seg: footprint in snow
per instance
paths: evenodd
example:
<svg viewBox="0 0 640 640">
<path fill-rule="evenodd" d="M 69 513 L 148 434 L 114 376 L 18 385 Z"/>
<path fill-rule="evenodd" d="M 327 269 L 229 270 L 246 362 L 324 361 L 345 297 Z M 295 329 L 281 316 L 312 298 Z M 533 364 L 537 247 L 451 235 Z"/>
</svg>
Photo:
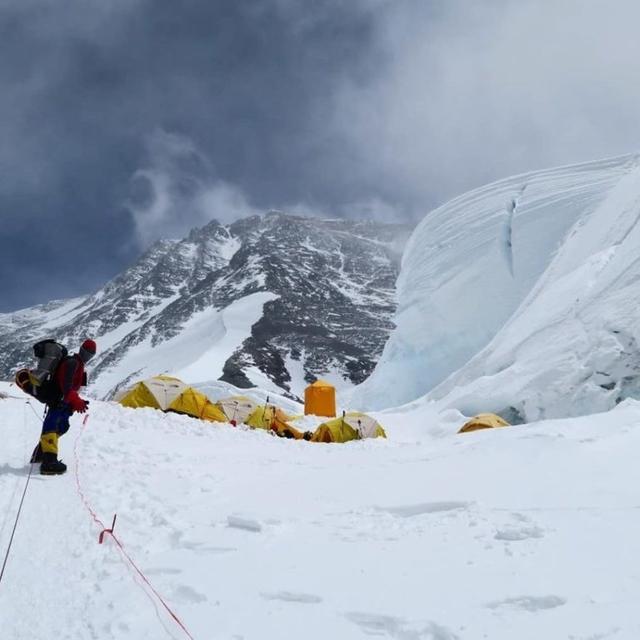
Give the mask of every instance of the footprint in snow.
<svg viewBox="0 0 640 640">
<path fill-rule="evenodd" d="M 262 593 L 260 594 L 263 599 L 270 600 L 278 600 L 288 602 L 311 604 L 321 603 L 323 600 L 321 597 L 311 594 L 291 592 L 287 591 L 282 591 L 274 593 Z"/>
<path fill-rule="evenodd" d="M 376 614 L 356 612 L 349 612 L 344 615 L 348 620 L 357 625 L 367 635 L 383 636 L 403 640 L 458 640 L 458 636 L 448 629 L 431 621 L 417 625 L 398 617 Z"/>
<path fill-rule="evenodd" d="M 207 597 L 203 594 L 186 585 L 183 585 L 176 588 L 174 592 L 174 596 L 175 600 L 187 603 L 198 603 L 207 601 Z"/>
<path fill-rule="evenodd" d="M 227 527 L 232 528 L 239 529 L 254 532 L 262 532 L 262 525 L 258 521 L 253 519 L 240 516 L 230 515 L 227 519 Z"/>
<path fill-rule="evenodd" d="M 515 541 L 521 541 L 529 539 L 538 539 L 544 537 L 545 531 L 539 527 L 534 525 L 529 527 L 499 529 L 494 535 L 494 539 L 499 540 L 512 542 Z"/>
<path fill-rule="evenodd" d="M 441 502 L 431 502 L 393 507 L 377 507 L 378 510 L 386 512 L 396 516 L 405 518 L 417 516 L 425 514 L 431 514 L 469 509 L 468 508 L 474 503 L 461 501 L 443 501 Z"/>
<path fill-rule="evenodd" d="M 175 531 L 169 535 L 169 539 L 171 546 L 175 548 L 187 549 L 213 553 L 225 553 L 237 551 L 237 547 L 219 546 L 214 546 L 201 542 L 185 539 L 183 531 Z"/>
<path fill-rule="evenodd" d="M 567 601 L 566 598 L 554 595 L 548 595 L 546 596 L 521 596 L 488 603 L 484 606 L 491 609 L 508 608 L 513 608 L 531 612 L 556 608 L 565 605 Z"/>
</svg>

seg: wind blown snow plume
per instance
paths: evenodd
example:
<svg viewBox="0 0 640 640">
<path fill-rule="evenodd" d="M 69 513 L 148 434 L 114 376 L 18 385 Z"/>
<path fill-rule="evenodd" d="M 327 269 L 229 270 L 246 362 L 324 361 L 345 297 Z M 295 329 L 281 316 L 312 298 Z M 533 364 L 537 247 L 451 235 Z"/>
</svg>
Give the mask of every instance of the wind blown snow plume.
<svg viewBox="0 0 640 640">
<path fill-rule="evenodd" d="M 391 406 L 412 400 L 428 392 L 428 398 L 470 414 L 488 410 L 507 414 L 513 420 L 576 415 L 609 409 L 626 397 L 640 395 L 640 357 L 637 300 L 640 293 L 640 156 L 625 157 L 521 175 L 483 187 L 455 199 L 430 213 L 415 231 L 405 253 L 398 285 L 397 325 L 371 378 L 356 392 L 355 401 L 369 407 Z"/>
<path fill-rule="evenodd" d="M 132 216 L 139 244 L 145 248 L 157 239 L 169 237 L 181 237 L 191 228 L 204 225 L 214 219 L 224 223 L 258 213 L 248 202 L 245 196 L 239 188 L 215 177 L 215 171 L 211 163 L 188 137 L 158 130 L 147 140 L 148 166 L 136 170 L 131 180 L 131 193 L 125 204 Z"/>
</svg>

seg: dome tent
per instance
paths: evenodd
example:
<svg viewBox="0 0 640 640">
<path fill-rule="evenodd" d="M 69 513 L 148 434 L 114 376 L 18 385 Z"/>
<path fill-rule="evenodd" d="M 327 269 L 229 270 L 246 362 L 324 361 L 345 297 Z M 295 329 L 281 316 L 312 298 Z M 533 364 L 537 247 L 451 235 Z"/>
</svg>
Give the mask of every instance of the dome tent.
<svg viewBox="0 0 640 640">
<path fill-rule="evenodd" d="M 187 385 L 180 380 L 171 376 L 159 375 L 154 377 L 134 383 L 133 385 L 117 393 L 113 399 L 125 407 L 136 408 L 149 407 L 166 411 L 171 403 L 187 388 Z"/>
<path fill-rule="evenodd" d="M 510 426 L 504 419 L 497 415 L 492 413 L 483 413 L 475 416 L 465 423 L 457 433 L 465 433 L 478 430 L 496 428 Z"/>
<path fill-rule="evenodd" d="M 329 417 L 336 417 L 335 387 L 327 382 L 319 379 L 312 384 L 306 387 L 304 394 L 304 411 L 305 415 L 313 414 L 314 415 Z"/>
<path fill-rule="evenodd" d="M 253 412 L 244 421 L 249 427 L 267 430 L 272 432 L 279 436 L 294 439 L 303 439 L 304 434 L 289 424 L 290 417 L 283 411 L 273 405 L 265 404 L 255 408 Z"/>
<path fill-rule="evenodd" d="M 233 396 L 221 399 L 216 402 L 216 407 L 225 415 L 227 420 L 233 424 L 243 423 L 256 408 L 257 406 L 253 400 L 245 396 Z"/>
<path fill-rule="evenodd" d="M 131 408 L 151 408 L 179 413 L 209 421 L 226 422 L 227 418 L 205 395 L 176 378 L 161 375 L 137 383 L 116 395 L 114 399 L 122 405 Z"/>
<path fill-rule="evenodd" d="M 386 434 L 382 426 L 372 417 L 360 412 L 343 413 L 341 417 L 330 420 L 319 425 L 311 437 L 311 442 L 322 442 L 329 443 L 333 442 L 342 443 L 353 440 L 381 437 L 386 438 Z"/>
<path fill-rule="evenodd" d="M 226 415 L 202 393 L 192 387 L 188 387 L 183 390 L 169 406 L 167 410 L 168 411 L 184 414 L 204 420 L 214 422 L 228 422 Z"/>
</svg>

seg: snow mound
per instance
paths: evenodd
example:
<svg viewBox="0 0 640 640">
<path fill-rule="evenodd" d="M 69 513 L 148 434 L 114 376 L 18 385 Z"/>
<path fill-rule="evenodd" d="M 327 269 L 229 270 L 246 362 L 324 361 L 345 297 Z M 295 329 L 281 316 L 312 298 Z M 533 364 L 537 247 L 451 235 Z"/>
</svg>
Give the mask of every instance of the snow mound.
<svg viewBox="0 0 640 640">
<path fill-rule="evenodd" d="M 489 410 L 517 421 L 585 414 L 609 409 L 624 398 L 640 393 L 637 304 L 640 293 L 640 158 L 636 155 L 521 175 L 492 184 L 462 196 L 429 213 L 414 233 L 406 251 L 398 284 L 399 305 L 395 329 L 371 378 L 354 392 L 353 403 L 369 408 L 398 405 L 426 394 L 442 408 L 455 408 L 468 415 Z"/>
</svg>

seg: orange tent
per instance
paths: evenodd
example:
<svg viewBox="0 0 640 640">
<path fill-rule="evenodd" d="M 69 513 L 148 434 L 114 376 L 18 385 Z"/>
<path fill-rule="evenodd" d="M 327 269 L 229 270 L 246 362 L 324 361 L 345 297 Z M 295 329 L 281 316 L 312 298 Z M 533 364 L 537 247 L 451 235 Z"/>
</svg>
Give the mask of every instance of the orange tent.
<svg viewBox="0 0 640 640">
<path fill-rule="evenodd" d="M 335 389 L 330 383 L 320 380 L 316 381 L 305 389 L 305 415 L 311 414 L 319 416 L 336 417 L 336 412 Z"/>
</svg>

